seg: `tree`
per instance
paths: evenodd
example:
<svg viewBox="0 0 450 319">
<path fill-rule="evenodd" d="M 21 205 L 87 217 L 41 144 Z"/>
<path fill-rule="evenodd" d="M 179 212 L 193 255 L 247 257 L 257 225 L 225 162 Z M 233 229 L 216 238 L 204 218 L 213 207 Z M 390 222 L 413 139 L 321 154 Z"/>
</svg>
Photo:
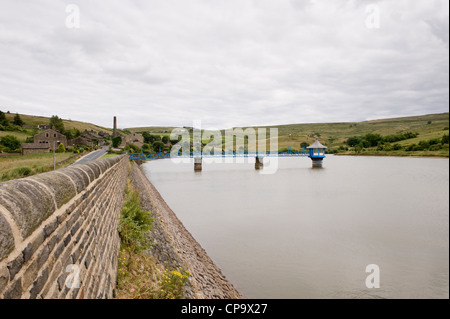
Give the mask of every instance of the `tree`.
<svg viewBox="0 0 450 319">
<path fill-rule="evenodd" d="M 142 135 L 144 139 L 144 143 L 149 143 L 150 133 L 146 131 L 142 133 Z"/>
<path fill-rule="evenodd" d="M 144 143 L 142 147 L 143 151 L 143 152 L 147 153 L 151 153 L 152 151 L 151 147 L 148 143 Z"/>
<path fill-rule="evenodd" d="M 154 143 L 153 141 L 152 148 L 157 152 L 159 152 L 161 148 L 161 152 L 162 151 L 164 151 L 164 147 L 165 147 L 164 143 L 163 143 L 160 141 L 155 141 Z"/>
<path fill-rule="evenodd" d="M 161 139 L 159 135 L 153 135 L 148 132 L 143 132 L 142 135 L 144 139 L 144 142 L 147 143 L 151 144 L 156 141 L 160 141 Z"/>
<path fill-rule="evenodd" d="M 162 142 L 165 144 L 167 144 L 169 141 L 169 137 L 167 136 L 163 136 L 162 138 Z"/>
<path fill-rule="evenodd" d="M 371 145 L 368 147 L 373 147 L 378 145 L 378 143 L 383 141 L 383 137 L 379 134 L 367 133 L 364 137 L 364 139 Z"/>
<path fill-rule="evenodd" d="M 125 150 L 129 151 L 133 153 L 140 153 L 141 149 L 139 147 L 132 143 L 129 143 L 125 148 Z"/>
<path fill-rule="evenodd" d="M 441 141 L 442 144 L 449 144 L 449 135 L 443 135 Z"/>
<path fill-rule="evenodd" d="M 12 135 L 7 135 L 0 138 L 0 144 L 6 147 L 11 151 L 13 152 L 20 149 L 21 142 L 14 136 Z"/>
<path fill-rule="evenodd" d="M 346 144 L 347 142 L 347 145 L 351 147 L 355 147 L 357 145 L 361 142 L 362 138 L 357 136 L 353 136 L 355 137 L 350 137 L 348 138 Z"/>
<path fill-rule="evenodd" d="M 123 139 L 119 136 L 115 137 L 112 140 L 112 144 L 114 148 L 116 148 L 121 144 L 122 140 Z"/>
<path fill-rule="evenodd" d="M 15 117 L 14 115 L 13 124 L 19 126 L 25 125 L 24 124 L 24 123 L 20 117 L 18 113 L 16 113 Z"/>
<path fill-rule="evenodd" d="M 81 133 L 78 129 L 73 129 L 71 130 L 66 130 L 63 134 L 67 137 L 68 141 L 69 139 L 73 139 L 78 137 L 82 134 Z"/>
<path fill-rule="evenodd" d="M 4 112 L 0 111 L 0 125 L 4 126 L 8 126 L 9 124 L 8 119 L 7 121 L 6 116 Z"/>
<path fill-rule="evenodd" d="M 58 153 L 64 153 L 66 151 L 65 147 L 63 143 L 60 143 L 56 151 Z"/>
<path fill-rule="evenodd" d="M 54 129 L 53 128 L 61 133 L 64 133 L 64 125 L 63 120 L 56 115 L 53 115 L 50 119 L 49 124 L 52 129 Z"/>
<path fill-rule="evenodd" d="M 309 143 L 305 142 L 302 142 L 300 145 L 301 148 L 305 148 L 309 146 Z"/>
</svg>

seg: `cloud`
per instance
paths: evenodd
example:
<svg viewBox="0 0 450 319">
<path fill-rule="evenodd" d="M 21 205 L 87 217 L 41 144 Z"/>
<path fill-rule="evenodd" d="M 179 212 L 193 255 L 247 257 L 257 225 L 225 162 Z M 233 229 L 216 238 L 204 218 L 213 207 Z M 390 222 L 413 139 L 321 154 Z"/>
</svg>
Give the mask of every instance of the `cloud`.
<svg viewBox="0 0 450 319">
<path fill-rule="evenodd" d="M 57 115 L 111 127 L 112 116 L 117 115 L 121 127 L 157 125 L 166 126 L 192 125 L 192 120 L 200 118 L 205 126 L 221 128 L 242 125 L 264 125 L 312 122 L 353 121 L 448 111 L 448 2 L 444 0 L 391 1 L 319 0 L 291 0 L 277 1 L 261 0 L 201 1 L 162 0 L 156 1 L 78 1 L 80 12 L 80 29 L 68 29 L 65 24 L 67 1 L 40 0 L 29 3 L 6 1 L 0 14 L 0 108 L 14 112 L 41 115 Z M 368 3 L 377 5 L 380 13 L 380 29 L 370 29 L 366 25 Z"/>
</svg>

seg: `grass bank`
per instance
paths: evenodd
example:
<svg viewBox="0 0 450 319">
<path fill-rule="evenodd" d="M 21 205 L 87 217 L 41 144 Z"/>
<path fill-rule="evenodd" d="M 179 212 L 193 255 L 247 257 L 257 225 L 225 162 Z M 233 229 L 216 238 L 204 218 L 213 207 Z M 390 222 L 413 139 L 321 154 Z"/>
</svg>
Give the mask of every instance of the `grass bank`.
<svg viewBox="0 0 450 319">
<path fill-rule="evenodd" d="M 117 274 L 117 281 L 116 298 L 121 299 L 179 299 L 184 297 L 184 289 L 189 279 L 190 273 L 181 268 L 177 269 L 166 269 L 163 265 L 159 263 L 151 256 L 149 251 L 152 247 L 153 243 L 149 235 L 150 230 L 153 228 L 153 219 L 150 212 L 146 211 L 141 208 L 139 192 L 133 187 L 129 179 L 127 183 L 125 203 L 120 217 L 118 229 L 121 241 Z"/>
<path fill-rule="evenodd" d="M 4 182 L 9 180 L 33 175 L 53 170 L 53 153 L 42 153 L 38 154 L 33 154 L 21 156 L 0 157 L 0 181 Z M 82 154 L 64 153 L 56 153 L 57 169 L 68 166 L 75 162 Z"/>
<path fill-rule="evenodd" d="M 340 152 L 333 155 L 356 156 L 381 156 L 404 157 L 428 157 L 445 158 L 449 158 L 449 152 L 447 147 L 447 149 L 436 151 L 412 151 L 410 152 L 402 150 L 396 151 L 387 151 L 367 150 L 363 150 L 358 152 L 354 151 L 348 151 Z"/>
<path fill-rule="evenodd" d="M 107 158 L 109 158 L 114 157 L 119 155 L 121 154 L 116 154 L 112 153 L 110 154 L 106 154 L 101 157 L 102 159 Z"/>
</svg>

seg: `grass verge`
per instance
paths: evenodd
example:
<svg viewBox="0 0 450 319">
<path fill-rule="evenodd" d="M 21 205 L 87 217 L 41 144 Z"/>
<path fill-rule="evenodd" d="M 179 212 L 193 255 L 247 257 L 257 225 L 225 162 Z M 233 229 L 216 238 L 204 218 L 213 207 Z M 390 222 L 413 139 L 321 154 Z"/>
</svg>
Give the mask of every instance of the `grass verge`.
<svg viewBox="0 0 450 319">
<path fill-rule="evenodd" d="M 149 233 L 153 226 L 154 221 L 150 213 L 142 209 L 140 203 L 140 195 L 133 187 L 130 180 L 127 180 L 126 196 L 124 206 L 120 217 L 118 230 L 121 240 L 121 247 L 118 264 L 116 298 L 121 299 L 179 299 L 184 297 L 184 289 L 189 279 L 190 273 L 181 268 L 170 270 L 154 260 L 149 251 L 153 245 Z"/>
<path fill-rule="evenodd" d="M 39 154 L 33 154 L 21 156 L 0 157 L 0 181 L 2 182 L 10 180 L 29 176 L 50 171 L 53 170 L 53 153 L 41 153 Z M 56 166 L 57 169 L 69 166 L 77 160 L 80 156 L 69 153 L 55 153 L 57 165 Z"/>
</svg>

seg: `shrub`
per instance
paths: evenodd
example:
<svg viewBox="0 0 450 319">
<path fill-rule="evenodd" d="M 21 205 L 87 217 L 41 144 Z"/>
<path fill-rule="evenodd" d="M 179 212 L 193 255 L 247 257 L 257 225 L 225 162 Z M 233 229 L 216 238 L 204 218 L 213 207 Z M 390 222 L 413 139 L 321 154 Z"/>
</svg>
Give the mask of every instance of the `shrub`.
<svg viewBox="0 0 450 319">
<path fill-rule="evenodd" d="M 300 147 L 303 148 L 307 148 L 309 145 L 310 144 L 306 142 L 302 142 L 301 144 L 300 142 Z"/>
<path fill-rule="evenodd" d="M 24 123 L 20 117 L 20 116 L 17 112 L 15 116 L 14 115 L 13 124 L 19 126 L 25 125 L 24 124 Z"/>
<path fill-rule="evenodd" d="M 436 151 L 442 149 L 442 145 L 440 144 L 434 144 L 436 145 L 431 145 L 429 148 L 430 151 Z"/>
<path fill-rule="evenodd" d="M 8 148 L 10 152 L 13 152 L 20 151 L 20 147 L 21 143 L 20 142 L 15 136 L 11 135 L 7 135 L 0 138 L 0 144 L 1 144 L 6 148 Z"/>
<path fill-rule="evenodd" d="M 126 198 L 119 223 L 119 228 L 118 228 L 122 243 L 124 246 L 129 248 L 136 253 L 142 251 L 151 247 L 151 243 L 150 239 L 147 235 L 153 226 L 154 219 L 152 218 L 150 213 L 142 209 L 140 205 L 140 198 L 139 193 L 132 188 L 130 180 L 128 183 L 126 193 Z"/>
<path fill-rule="evenodd" d="M 112 138 L 112 144 L 114 148 L 116 148 L 121 144 L 122 140 L 123 139 L 119 136 Z"/>
<path fill-rule="evenodd" d="M 429 148 L 430 146 L 430 145 L 429 141 L 420 141 L 418 144 L 418 149 L 420 150 L 424 150 Z"/>
<path fill-rule="evenodd" d="M 364 144 L 369 146 L 363 146 L 366 147 L 374 147 L 378 145 L 378 143 L 383 141 L 383 137 L 379 134 L 368 133 L 364 136 L 364 140 L 368 142 L 366 143 L 368 144 Z"/>
<path fill-rule="evenodd" d="M 348 146 L 353 147 L 357 146 L 360 143 L 362 139 L 363 138 L 356 136 L 352 137 L 349 137 L 346 142 Z"/>
<path fill-rule="evenodd" d="M 183 296 L 183 289 L 187 282 L 190 275 L 190 271 L 183 271 L 182 267 L 179 267 L 178 270 L 174 270 L 170 271 L 166 269 L 162 277 L 160 282 L 157 283 L 160 284 L 160 292 L 159 297 L 162 299 L 181 299 Z"/>
<path fill-rule="evenodd" d="M 152 147 L 156 152 L 163 151 L 164 151 L 165 147 L 165 144 L 163 142 L 159 141 L 156 141 L 152 143 Z"/>
<path fill-rule="evenodd" d="M 406 151 L 416 151 L 420 150 L 419 146 L 416 144 L 410 144 L 412 145 L 408 145 L 406 148 Z"/>
<path fill-rule="evenodd" d="M 60 143 L 58 147 L 55 152 L 60 153 L 64 153 L 66 151 L 65 147 L 63 143 Z"/>
<path fill-rule="evenodd" d="M 141 149 L 139 147 L 132 143 L 129 143 L 125 148 L 126 151 L 129 151 L 133 153 L 140 153 Z"/>
</svg>

